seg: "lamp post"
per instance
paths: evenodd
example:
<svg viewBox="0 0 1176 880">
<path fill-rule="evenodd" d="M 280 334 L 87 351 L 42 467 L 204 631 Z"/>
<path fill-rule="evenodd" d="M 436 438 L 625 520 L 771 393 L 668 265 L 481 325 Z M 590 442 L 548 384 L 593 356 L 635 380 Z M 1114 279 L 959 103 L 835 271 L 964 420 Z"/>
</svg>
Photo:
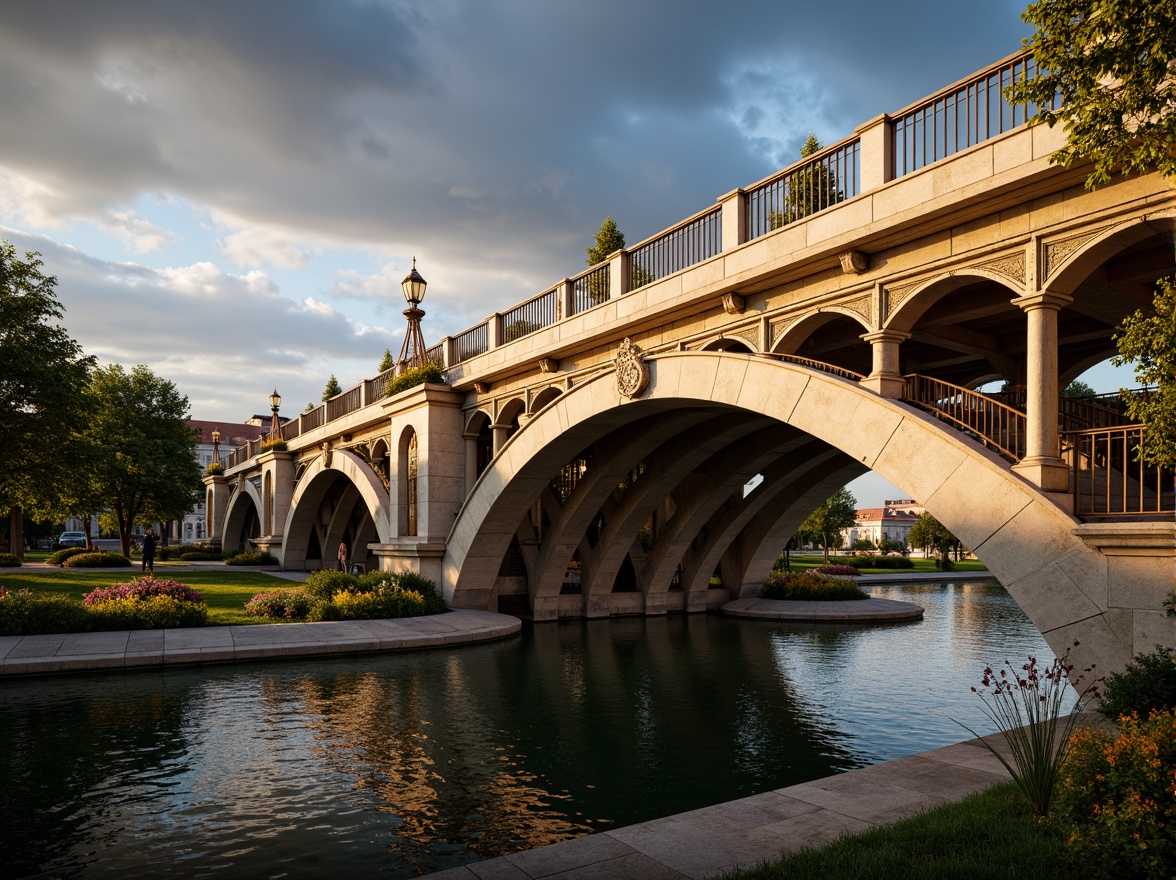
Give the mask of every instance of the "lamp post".
<svg viewBox="0 0 1176 880">
<path fill-rule="evenodd" d="M 272 413 L 271 422 L 270 433 L 272 437 L 276 438 L 280 427 L 280 423 L 278 413 L 281 401 L 281 397 L 275 388 L 273 392 L 269 397 L 269 401 Z"/>
<path fill-rule="evenodd" d="M 218 426 L 211 433 L 213 443 L 212 464 L 220 464 L 219 443 L 221 433 Z"/>
<path fill-rule="evenodd" d="M 397 363 L 397 374 L 403 373 L 405 369 L 424 365 L 426 348 L 419 320 L 426 314 L 418 307 L 424 299 L 427 283 L 416 269 L 416 261 L 414 255 L 412 271 L 405 278 L 401 285 L 404 296 L 409 306 L 404 312 L 408 324 L 404 341 Z"/>
</svg>

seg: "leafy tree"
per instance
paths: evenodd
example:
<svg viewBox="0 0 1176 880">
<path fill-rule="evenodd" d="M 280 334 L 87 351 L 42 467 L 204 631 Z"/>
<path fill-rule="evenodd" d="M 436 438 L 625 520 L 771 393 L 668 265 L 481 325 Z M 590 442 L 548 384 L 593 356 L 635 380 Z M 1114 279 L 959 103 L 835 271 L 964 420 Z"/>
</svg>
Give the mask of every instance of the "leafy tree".
<svg viewBox="0 0 1176 880">
<path fill-rule="evenodd" d="M 324 402 L 341 393 L 342 390 L 337 379 L 334 374 L 331 374 L 328 380 L 322 395 L 322 401 Z"/>
<path fill-rule="evenodd" d="M 1062 390 L 1062 396 L 1075 399 L 1090 399 L 1096 396 L 1094 389 L 1088 384 L 1079 380 L 1073 381 Z"/>
<path fill-rule="evenodd" d="M 308 413 L 315 409 L 315 405 L 312 401 L 308 401 L 302 413 Z"/>
<path fill-rule="evenodd" d="M 611 216 L 607 216 L 596 233 L 594 245 L 586 249 L 588 266 L 595 266 L 607 260 L 611 254 L 625 247 L 625 237 L 619 229 Z"/>
<path fill-rule="evenodd" d="M 120 364 L 94 369 L 89 391 L 95 406 L 80 437 L 84 457 L 71 463 L 74 473 L 76 505 L 93 512 L 95 499 L 112 512 L 117 526 L 123 555 L 129 554 L 131 528 L 137 522 L 163 522 L 184 517 L 202 492 L 201 469 L 195 455 L 198 434 L 187 425 L 188 401 L 171 382 L 157 377 L 146 366 L 138 365 L 128 373 Z"/>
<path fill-rule="evenodd" d="M 887 554 L 892 552 L 905 553 L 907 546 L 905 541 L 887 539 L 883 539 L 878 545 L 879 552 Z"/>
<path fill-rule="evenodd" d="M 1041 0 L 1031 3 L 1021 19 L 1037 29 L 1024 44 L 1034 52 L 1037 75 L 1014 83 L 1005 93 L 1010 101 L 1036 111 L 1029 123 L 1063 124 L 1067 134 L 1067 144 L 1050 159 L 1067 167 L 1077 158 L 1089 159 L 1095 164 L 1085 183 L 1091 189 L 1110 180 L 1111 172 L 1117 167 L 1124 173 L 1158 170 L 1167 177 L 1176 174 L 1176 82 L 1171 66 L 1176 59 L 1176 0 Z"/>
<path fill-rule="evenodd" d="M 841 545 L 841 531 L 851 527 L 857 522 L 856 499 L 850 491 L 843 487 L 832 495 L 806 518 L 798 530 L 798 535 L 808 535 L 822 543 L 825 563 L 829 561 L 829 548 Z"/>
<path fill-rule="evenodd" d="M 502 328 L 503 343 L 508 343 L 527 335 L 539 329 L 539 325 L 533 322 L 523 319 L 519 319 Z"/>
<path fill-rule="evenodd" d="M 815 164 L 792 175 L 784 195 L 784 206 L 782 210 L 773 212 L 769 215 L 769 228 L 774 230 L 824 209 L 845 199 L 845 194 L 832 168 Z M 810 133 L 800 151 L 801 159 L 808 158 L 823 148 L 814 133 Z"/>
<path fill-rule="evenodd" d="M 956 537 L 931 514 L 924 512 L 912 526 L 908 534 L 908 539 L 911 545 L 922 548 L 925 553 L 928 548 L 934 549 L 939 556 L 941 560 L 945 560 L 949 551 L 960 543 Z"/>
<path fill-rule="evenodd" d="M 385 372 L 394 366 L 394 360 L 389 348 L 386 348 L 381 358 L 377 369 L 379 373 Z"/>
<path fill-rule="evenodd" d="M 860 537 L 853 542 L 850 549 L 857 551 L 871 551 L 876 549 L 874 542 L 867 537 Z"/>
<path fill-rule="evenodd" d="M 1135 377 L 1148 391 L 1143 395 L 1123 394 L 1128 415 L 1147 426 L 1139 451 L 1144 461 L 1169 468 L 1176 466 L 1176 281 L 1164 278 L 1157 286 L 1154 302 L 1154 314 L 1149 316 L 1138 310 L 1123 321 L 1114 337 L 1119 353 L 1111 362 L 1118 366 L 1134 363 Z"/>
<path fill-rule="evenodd" d="M 64 311 L 55 295 L 56 277 L 42 275 L 39 254 L 30 252 L 18 260 L 13 245 L 0 241 L 0 513 L 16 517 L 21 507 L 37 518 L 63 519 L 68 512 L 64 498 L 78 466 L 71 453 L 73 436 L 84 425 L 88 400 L 84 394 L 95 358 L 83 356 L 81 348 L 59 323 Z"/>
</svg>

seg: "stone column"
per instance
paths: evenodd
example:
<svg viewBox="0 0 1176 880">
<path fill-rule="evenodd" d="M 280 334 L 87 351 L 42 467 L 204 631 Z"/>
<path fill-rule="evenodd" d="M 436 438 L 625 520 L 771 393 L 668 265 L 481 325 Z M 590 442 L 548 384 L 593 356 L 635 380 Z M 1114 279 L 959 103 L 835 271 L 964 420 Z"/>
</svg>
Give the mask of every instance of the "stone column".
<svg viewBox="0 0 1176 880">
<path fill-rule="evenodd" d="M 1013 303 L 1025 311 L 1027 318 L 1026 383 L 1026 455 L 1013 469 L 1020 475 L 1045 492 L 1065 492 L 1069 487 L 1069 469 L 1061 457 L 1058 426 L 1058 362 L 1057 351 L 1058 337 L 1057 324 L 1059 309 L 1073 301 L 1069 296 L 1050 293 L 1041 293 L 1014 299 Z"/>
<path fill-rule="evenodd" d="M 477 450 L 478 434 L 463 434 L 465 446 L 465 487 L 467 497 L 472 491 L 478 477 L 477 466 Z"/>
<path fill-rule="evenodd" d="M 206 521 L 206 535 L 214 546 L 220 547 L 223 540 L 223 533 L 229 495 L 229 479 L 223 475 L 214 475 L 204 477 L 203 481 L 206 488 L 206 507 L 205 511 Z"/>
<path fill-rule="evenodd" d="M 870 343 L 872 356 L 872 370 L 869 376 L 861 382 L 861 386 L 884 398 L 901 399 L 905 384 L 899 369 L 899 348 L 901 343 L 910 337 L 910 333 L 894 330 L 883 330 L 864 334 L 860 338 Z"/>
<path fill-rule="evenodd" d="M 493 435 L 493 451 L 496 456 L 509 438 L 509 432 L 513 425 L 509 424 L 492 424 L 491 427 Z"/>
</svg>

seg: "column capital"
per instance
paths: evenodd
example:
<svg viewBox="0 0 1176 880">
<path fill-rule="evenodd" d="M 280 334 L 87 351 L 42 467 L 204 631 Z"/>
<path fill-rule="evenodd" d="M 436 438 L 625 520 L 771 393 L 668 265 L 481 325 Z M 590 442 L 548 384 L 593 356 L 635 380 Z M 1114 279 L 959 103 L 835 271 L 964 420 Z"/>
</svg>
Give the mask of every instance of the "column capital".
<svg viewBox="0 0 1176 880">
<path fill-rule="evenodd" d="M 902 343 L 911 337 L 911 333 L 894 329 L 884 329 L 863 334 L 859 338 L 871 344 L 898 343 Z"/>
<path fill-rule="evenodd" d="M 1038 293 L 1011 299 L 1012 304 L 1027 312 L 1039 309 L 1048 309 L 1057 311 L 1073 302 L 1073 298 L 1065 294 L 1046 291 Z"/>
</svg>

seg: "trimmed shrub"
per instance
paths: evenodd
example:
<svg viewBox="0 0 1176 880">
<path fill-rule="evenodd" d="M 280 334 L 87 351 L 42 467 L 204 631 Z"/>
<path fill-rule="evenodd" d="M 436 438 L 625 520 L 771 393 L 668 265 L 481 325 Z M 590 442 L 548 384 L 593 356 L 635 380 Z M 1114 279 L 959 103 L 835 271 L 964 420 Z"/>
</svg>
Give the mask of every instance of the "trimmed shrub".
<svg viewBox="0 0 1176 880">
<path fill-rule="evenodd" d="M 3 591 L 0 595 L 0 635 L 31 635 L 88 631 L 90 627 L 90 620 L 84 605 L 66 596 L 38 596 L 24 589 L 17 591 Z"/>
<path fill-rule="evenodd" d="M 198 603 L 183 600 L 173 595 L 157 594 L 148 596 L 133 595 L 99 602 L 86 606 L 93 630 L 152 629 L 201 626 L 207 625 L 207 608 L 202 601 Z"/>
<path fill-rule="evenodd" d="M 276 565 L 279 561 L 276 557 L 267 552 L 259 551 L 246 551 L 227 556 L 224 560 L 226 565 L 248 566 L 263 565 Z"/>
<path fill-rule="evenodd" d="M 848 564 L 859 570 L 864 568 L 869 569 L 914 569 L 914 562 L 910 558 L 902 556 L 883 556 L 857 556 L 849 558 Z"/>
<path fill-rule="evenodd" d="M 1122 672 L 1108 675 L 1102 689 L 1102 700 L 1097 710 L 1110 719 L 1135 713 L 1142 717 L 1154 710 L 1161 712 L 1176 709 L 1176 651 L 1157 644 L 1153 652 L 1137 654 Z"/>
<path fill-rule="evenodd" d="M 83 602 L 89 606 L 104 602 L 132 598 L 145 598 L 153 596 L 169 596 L 178 600 L 193 603 L 203 603 L 204 599 L 200 593 L 183 583 L 168 579 L 158 579 L 151 575 L 147 575 L 122 584 L 115 584 L 108 588 L 98 588 L 83 596 Z"/>
<path fill-rule="evenodd" d="M 445 375 L 443 367 L 438 362 L 429 362 L 421 366 L 406 369 L 387 384 L 386 389 L 386 396 L 391 396 L 425 383 L 438 384 L 445 384 Z"/>
<path fill-rule="evenodd" d="M 303 589 L 312 599 L 329 601 L 335 593 L 345 590 L 355 590 L 359 584 L 357 578 L 347 573 L 329 569 L 322 569 L 311 573 L 304 583 Z"/>
<path fill-rule="evenodd" d="M 312 606 L 312 599 L 303 589 L 291 588 L 256 594 L 245 606 L 246 614 L 267 619 L 302 620 L 308 616 Z"/>
<path fill-rule="evenodd" d="M 814 570 L 798 572 L 772 572 L 766 580 L 760 594 L 760 598 L 777 599 L 829 601 L 869 599 L 869 595 L 854 583 L 844 578 L 829 576 Z"/>
<path fill-rule="evenodd" d="M 117 553 L 102 551 L 92 551 L 72 556 L 64 560 L 62 564 L 64 567 L 79 568 L 97 568 L 130 567 L 132 563 L 130 559 Z"/>
<path fill-rule="evenodd" d="M 837 576 L 856 576 L 858 573 L 857 569 L 851 565 L 839 564 L 826 564 L 815 567 L 814 571 L 821 574 Z"/>
<path fill-rule="evenodd" d="M 20 567 L 22 563 L 21 559 L 14 554 L 6 553 L 0 553 L 0 567 Z"/>
<path fill-rule="evenodd" d="M 46 560 L 47 564 L 62 566 L 66 559 L 86 553 L 93 552 L 85 548 L 66 548 L 53 552 Z"/>
<path fill-rule="evenodd" d="M 1153 712 L 1145 721 L 1135 715 L 1119 718 L 1119 736 L 1091 727 L 1081 728 L 1072 735 L 1070 754 L 1062 770 L 1054 803 L 1054 820 L 1068 832 L 1068 845 L 1076 851 L 1081 867 L 1094 870 L 1094 877 L 1170 878 L 1176 859 L 1176 798 L 1173 794 L 1173 781 L 1176 776 L 1176 712 Z"/>
<path fill-rule="evenodd" d="M 172 553 L 168 547 L 157 547 L 155 554 L 156 558 L 161 561 L 167 561 Z"/>
<path fill-rule="evenodd" d="M 181 553 L 179 557 L 181 561 L 220 561 L 222 557 L 222 552 L 209 549 L 203 549 L 201 550 L 195 550 Z"/>
<path fill-rule="evenodd" d="M 936 556 L 935 563 L 935 567 L 937 570 L 948 571 L 954 570 L 955 566 L 955 562 L 951 559 L 947 557 L 940 558 Z"/>
</svg>

